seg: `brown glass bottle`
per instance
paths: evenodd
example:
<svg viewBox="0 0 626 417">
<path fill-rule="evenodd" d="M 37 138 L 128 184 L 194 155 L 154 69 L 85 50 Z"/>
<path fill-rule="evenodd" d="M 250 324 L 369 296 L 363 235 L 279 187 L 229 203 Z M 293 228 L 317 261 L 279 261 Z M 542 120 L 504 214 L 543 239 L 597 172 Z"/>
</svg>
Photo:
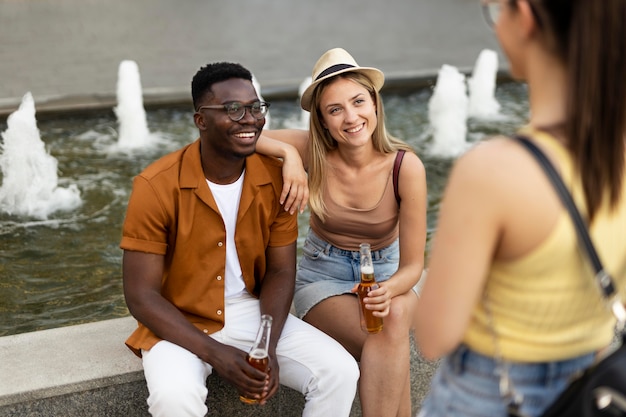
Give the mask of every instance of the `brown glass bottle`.
<svg viewBox="0 0 626 417">
<path fill-rule="evenodd" d="M 360 321 L 362 330 L 369 333 L 377 333 L 381 331 L 383 327 L 383 318 L 372 315 L 373 311 L 366 309 L 363 300 L 371 290 L 377 289 L 379 287 L 375 280 L 374 270 L 372 261 L 370 245 L 366 243 L 360 244 L 360 257 L 361 281 L 358 287 L 357 293 L 360 307 Z"/>
<path fill-rule="evenodd" d="M 250 351 L 247 356 L 247 361 L 258 370 L 267 373 L 268 371 L 269 360 L 268 351 L 273 318 L 269 315 L 261 315 L 261 323 L 254 343 Z M 248 398 L 244 396 L 240 396 L 241 401 L 247 404 L 257 404 L 259 400 L 252 398 Z"/>
</svg>

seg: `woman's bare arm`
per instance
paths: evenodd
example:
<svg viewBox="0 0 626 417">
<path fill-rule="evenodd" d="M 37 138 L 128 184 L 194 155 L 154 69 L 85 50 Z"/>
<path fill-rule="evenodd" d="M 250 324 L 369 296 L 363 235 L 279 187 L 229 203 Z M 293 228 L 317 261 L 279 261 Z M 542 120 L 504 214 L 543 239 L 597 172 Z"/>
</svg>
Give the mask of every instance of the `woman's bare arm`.
<svg viewBox="0 0 626 417">
<path fill-rule="evenodd" d="M 301 213 L 305 210 L 309 195 L 308 186 L 308 178 L 306 172 L 308 161 L 308 141 L 309 135 L 308 131 L 302 130 L 288 130 L 264 130 L 257 142 L 256 149 L 258 153 L 283 159 L 283 189 L 281 195 L 280 202 L 284 207 L 286 211 L 290 211 L 293 214 L 297 209 Z"/>
</svg>

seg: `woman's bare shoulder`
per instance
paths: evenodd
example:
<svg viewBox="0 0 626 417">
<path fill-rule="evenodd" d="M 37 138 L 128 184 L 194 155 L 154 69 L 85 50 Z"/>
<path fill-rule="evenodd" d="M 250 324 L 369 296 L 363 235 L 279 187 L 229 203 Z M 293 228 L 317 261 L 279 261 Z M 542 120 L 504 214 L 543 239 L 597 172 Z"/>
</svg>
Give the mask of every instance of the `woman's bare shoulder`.
<svg viewBox="0 0 626 417">
<path fill-rule="evenodd" d="M 454 163 L 447 182 L 447 188 L 461 194 L 484 198 L 486 202 L 497 196 L 500 201 L 509 200 L 502 198 L 516 193 L 516 190 L 527 187 L 529 183 L 535 183 L 535 178 L 540 171 L 532 157 L 516 142 L 505 137 L 494 137 L 478 143 L 458 158 Z"/>
<path fill-rule="evenodd" d="M 412 152 L 405 152 L 402 160 L 401 169 L 401 173 L 408 176 L 415 177 L 421 177 L 426 175 L 425 167 L 422 161 L 416 153 Z"/>
<path fill-rule="evenodd" d="M 463 172 L 468 175 L 480 175 L 493 173 L 495 171 L 502 173 L 514 170 L 519 166 L 520 162 L 528 162 L 528 155 L 519 145 L 509 138 L 504 136 L 494 136 L 477 143 L 457 159 L 454 164 L 454 170 Z"/>
</svg>

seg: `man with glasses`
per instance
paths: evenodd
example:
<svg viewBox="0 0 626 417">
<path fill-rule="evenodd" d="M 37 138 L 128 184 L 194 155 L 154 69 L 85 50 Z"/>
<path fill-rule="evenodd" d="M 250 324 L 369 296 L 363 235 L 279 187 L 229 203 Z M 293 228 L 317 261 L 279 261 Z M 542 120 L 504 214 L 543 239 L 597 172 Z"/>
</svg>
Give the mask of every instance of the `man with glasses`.
<svg viewBox="0 0 626 417">
<path fill-rule="evenodd" d="M 140 325 L 125 343 L 142 359 L 149 393 L 148 404 L 152 416 L 204 416 L 208 410 L 205 404 L 207 396 L 206 379 L 214 370 L 237 389 L 240 394 L 264 404 L 283 384 L 304 393 L 306 403 L 302 416 L 349 416 L 359 374 L 357 363 L 334 339 L 289 314 L 294 288 L 296 255 L 297 219 L 279 204 L 282 187 L 281 161 L 255 154 L 256 142 L 263 128 L 269 104 L 259 101 L 249 71 L 238 64 L 222 63 L 209 64 L 199 70 L 192 80 L 194 119 L 200 136 L 197 141 L 156 161 L 135 178 L 124 224 L 122 242 L 124 291 L 128 308 Z M 261 372 L 247 362 L 246 356 L 254 341 L 261 314 L 273 316 L 269 353 L 269 373 Z"/>
</svg>

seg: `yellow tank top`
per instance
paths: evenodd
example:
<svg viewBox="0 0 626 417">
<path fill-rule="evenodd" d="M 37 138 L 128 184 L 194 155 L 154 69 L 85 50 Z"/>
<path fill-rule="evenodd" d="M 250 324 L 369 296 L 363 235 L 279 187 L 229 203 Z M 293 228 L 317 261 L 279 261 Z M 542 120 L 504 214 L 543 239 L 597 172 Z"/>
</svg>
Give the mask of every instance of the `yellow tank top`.
<svg viewBox="0 0 626 417">
<path fill-rule="evenodd" d="M 593 274 L 583 253 L 579 249 L 575 230 L 567 211 L 564 207 L 556 226 L 546 239 L 526 256 L 510 262 L 494 262 L 488 274 L 485 295 L 489 300 L 492 320 L 486 313 L 483 299 L 476 307 L 463 340 L 471 349 L 486 355 L 495 356 L 494 328 L 501 356 L 510 361 L 529 362 L 540 362 L 566 359 L 595 351 L 610 344 L 613 334 L 614 318 L 603 302 L 593 279 Z M 590 233 L 592 239 L 605 268 L 616 281 L 622 300 L 626 301 L 625 293 L 626 275 L 626 181 L 623 181 L 622 198 L 618 208 L 612 212 L 605 206 L 596 214 Z M 567 151 L 552 136 L 526 128 L 523 132 L 531 136 L 554 151 L 558 158 L 561 175 L 584 218 L 584 199 L 580 181 L 574 179 L 572 161 Z"/>
</svg>

